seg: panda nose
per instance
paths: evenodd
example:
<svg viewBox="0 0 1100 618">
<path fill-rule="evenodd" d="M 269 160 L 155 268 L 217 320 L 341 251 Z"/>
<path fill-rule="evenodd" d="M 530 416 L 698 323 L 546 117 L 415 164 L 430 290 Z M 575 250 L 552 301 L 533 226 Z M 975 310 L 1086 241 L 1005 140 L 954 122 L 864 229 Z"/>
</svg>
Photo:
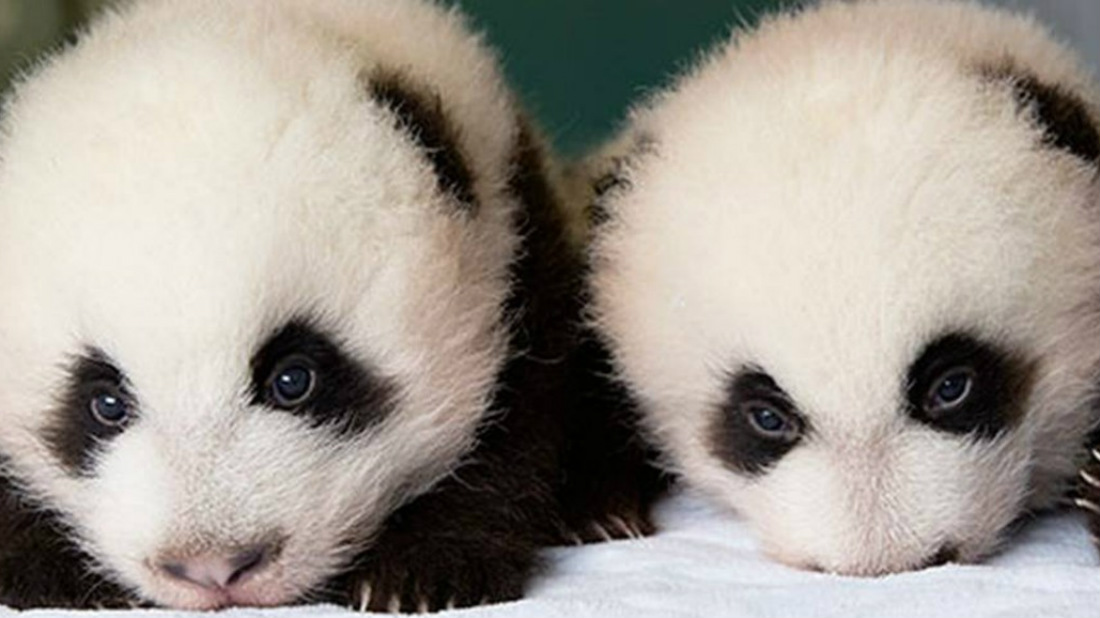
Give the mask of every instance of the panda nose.
<svg viewBox="0 0 1100 618">
<path fill-rule="evenodd" d="M 170 578 L 196 585 L 207 590 L 224 590 L 232 587 L 248 577 L 262 570 L 274 558 L 275 546 L 265 545 L 251 547 L 231 554 L 212 553 L 180 559 L 168 559 L 161 561 L 158 565 L 163 573 L 167 574 Z"/>
</svg>

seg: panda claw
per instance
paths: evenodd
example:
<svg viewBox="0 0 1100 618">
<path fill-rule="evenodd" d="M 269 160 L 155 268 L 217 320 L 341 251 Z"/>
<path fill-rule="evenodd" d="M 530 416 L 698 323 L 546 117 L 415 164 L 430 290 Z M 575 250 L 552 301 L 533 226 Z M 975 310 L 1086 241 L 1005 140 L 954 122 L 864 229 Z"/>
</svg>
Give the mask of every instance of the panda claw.
<svg viewBox="0 0 1100 618">
<path fill-rule="evenodd" d="M 422 614 L 426 614 L 430 612 L 427 600 L 422 598 L 419 602 L 417 606 L 417 613 Z"/>
<path fill-rule="evenodd" d="M 1075 505 L 1100 517 L 1100 505 L 1094 502 L 1081 498 L 1077 498 L 1073 500 Z"/>
<path fill-rule="evenodd" d="M 609 515 L 608 518 L 611 524 L 613 524 L 615 528 L 627 538 L 634 539 L 632 538 L 637 538 L 636 534 L 632 527 L 625 521 L 621 518 L 615 515 Z"/>
<path fill-rule="evenodd" d="M 608 515 L 607 520 L 608 520 L 604 525 L 605 530 L 609 528 L 618 534 L 624 534 L 629 536 L 629 531 L 624 522 L 614 515 Z"/>
<path fill-rule="evenodd" d="M 604 541 L 610 541 L 614 539 L 609 532 L 599 523 L 594 522 L 590 524 L 590 526 L 597 536 L 601 536 Z"/>
<path fill-rule="evenodd" d="M 359 593 L 359 599 L 358 612 L 367 612 L 370 603 L 372 592 L 372 588 L 369 582 L 364 582 L 361 586 Z"/>
<path fill-rule="evenodd" d="M 1089 485 L 1095 488 L 1100 489 L 1100 479 L 1099 479 L 1091 474 L 1086 470 L 1083 469 L 1079 471 L 1079 475 L 1082 480 Z"/>
<path fill-rule="evenodd" d="M 393 595 L 390 599 L 387 605 L 387 613 L 393 614 L 397 614 L 401 613 L 401 603 L 400 599 L 397 595 Z"/>
<path fill-rule="evenodd" d="M 1100 462 L 1100 447 L 1096 448 L 1092 448 L 1090 451 L 1091 456 L 1097 461 Z"/>
</svg>

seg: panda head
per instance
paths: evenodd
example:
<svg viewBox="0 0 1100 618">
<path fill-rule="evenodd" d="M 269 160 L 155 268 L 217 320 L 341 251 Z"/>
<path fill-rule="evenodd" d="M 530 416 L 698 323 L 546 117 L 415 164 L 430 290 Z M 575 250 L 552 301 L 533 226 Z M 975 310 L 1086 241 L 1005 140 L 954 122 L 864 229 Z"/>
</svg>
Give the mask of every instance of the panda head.
<svg viewBox="0 0 1100 618">
<path fill-rule="evenodd" d="M 711 57 L 675 87 L 634 112 L 630 130 L 600 162 L 610 175 L 597 184 L 600 220 L 593 256 L 593 315 L 655 441 L 684 480 L 739 512 L 755 527 L 767 554 L 797 567 L 864 576 L 917 568 L 945 560 L 974 561 L 991 552 L 1022 512 L 1053 505 L 1073 475 L 1075 455 L 1096 414 L 1092 405 L 1100 357 L 1100 199 L 1096 92 L 1069 55 L 1031 21 L 970 4 L 871 2 L 828 4 L 797 16 L 775 19 Z"/>
<path fill-rule="evenodd" d="M 59 514 L 70 535 L 109 577 L 156 604 L 189 608 L 242 604 L 271 605 L 306 597 L 370 542 L 389 512 L 449 472 L 473 442 L 505 354 L 506 328 L 500 317 L 514 245 L 506 185 L 512 113 L 489 54 L 455 14 L 425 2 L 393 5 L 375 15 L 354 3 L 150 3 L 98 23 L 79 43 L 23 81 L 5 110 L 0 159 L 0 449 L 29 500 Z M 427 54 L 415 46 L 429 32 L 434 44 Z"/>
</svg>

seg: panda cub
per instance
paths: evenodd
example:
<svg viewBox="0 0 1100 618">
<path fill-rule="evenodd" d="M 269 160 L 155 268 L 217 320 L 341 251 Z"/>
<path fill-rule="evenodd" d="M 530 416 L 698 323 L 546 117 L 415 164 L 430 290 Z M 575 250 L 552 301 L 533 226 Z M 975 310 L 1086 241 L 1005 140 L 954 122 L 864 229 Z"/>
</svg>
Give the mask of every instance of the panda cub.
<svg viewBox="0 0 1100 618">
<path fill-rule="evenodd" d="M 952 561 L 973 562 L 995 550 L 1021 515 L 1055 505 L 1073 485 L 1084 439 L 1098 419 L 1095 396 L 1100 370 L 1100 94 L 1077 59 L 1032 19 L 967 2 L 869 1 L 830 3 L 766 20 L 756 31 L 738 34 L 666 90 L 633 110 L 627 131 L 591 163 L 595 178 L 592 314 L 621 378 L 668 466 L 689 483 L 740 514 L 754 527 L 767 554 L 795 567 L 855 575 L 877 575 Z"/>
<path fill-rule="evenodd" d="M 597 530 L 620 537 L 646 524 L 630 495 L 590 502 L 583 499 L 617 483 L 596 471 L 569 471 L 613 447 L 565 436 L 574 426 L 593 427 L 595 437 L 623 432 L 589 415 L 573 421 L 571 391 L 580 255 L 543 149 L 503 83 L 492 54 L 456 11 L 422 0 L 148 0 L 102 16 L 77 42 L 21 80 L 3 110 L 0 158 L 0 605 L 89 607 L 145 604 L 195 609 L 332 600 L 365 609 L 424 610 L 516 598 L 537 566 L 536 548 Z"/>
</svg>

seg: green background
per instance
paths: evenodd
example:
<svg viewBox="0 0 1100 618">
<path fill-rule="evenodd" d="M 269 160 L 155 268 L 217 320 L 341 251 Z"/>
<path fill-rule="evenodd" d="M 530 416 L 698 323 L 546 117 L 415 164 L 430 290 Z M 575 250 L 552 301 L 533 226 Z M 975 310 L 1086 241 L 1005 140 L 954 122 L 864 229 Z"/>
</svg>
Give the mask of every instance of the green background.
<svg viewBox="0 0 1100 618">
<path fill-rule="evenodd" d="M 712 43 L 726 36 L 734 23 L 753 23 L 761 12 L 781 5 L 780 0 L 567 0 L 545 1 L 517 0 L 465 0 L 461 3 L 487 32 L 490 39 L 503 54 L 509 78 L 562 152 L 572 155 L 608 133 L 632 100 L 661 84 Z"/>
</svg>

